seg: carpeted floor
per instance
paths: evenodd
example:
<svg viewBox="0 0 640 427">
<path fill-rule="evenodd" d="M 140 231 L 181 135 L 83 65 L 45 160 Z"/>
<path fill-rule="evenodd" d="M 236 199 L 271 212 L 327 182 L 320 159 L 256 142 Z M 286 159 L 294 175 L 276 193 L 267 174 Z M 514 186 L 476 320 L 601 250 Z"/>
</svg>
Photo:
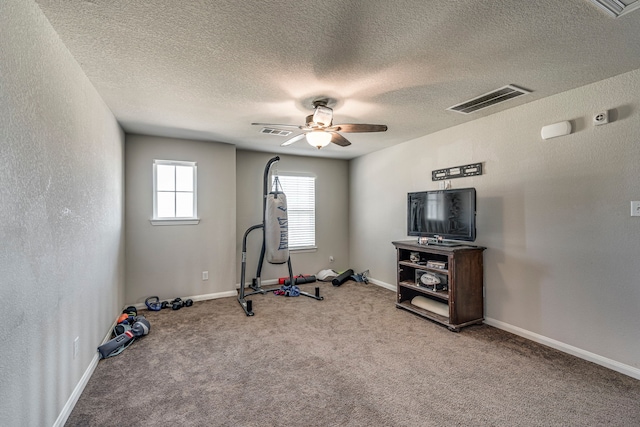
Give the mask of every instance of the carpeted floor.
<svg viewBox="0 0 640 427">
<path fill-rule="evenodd" d="M 348 282 L 337 288 L 328 283 L 301 285 L 302 289 L 311 293 L 318 284 L 325 301 L 302 297 L 290 298 L 271 294 L 252 296 L 255 317 L 246 317 L 235 298 L 203 301 L 177 311 L 139 312 L 149 319 L 152 331 L 118 356 L 101 360 L 68 420 L 68 426 L 396 426 L 640 426 L 640 381 L 485 325 L 468 327 L 457 333 L 395 307 L 395 293 L 376 286 Z"/>
</svg>

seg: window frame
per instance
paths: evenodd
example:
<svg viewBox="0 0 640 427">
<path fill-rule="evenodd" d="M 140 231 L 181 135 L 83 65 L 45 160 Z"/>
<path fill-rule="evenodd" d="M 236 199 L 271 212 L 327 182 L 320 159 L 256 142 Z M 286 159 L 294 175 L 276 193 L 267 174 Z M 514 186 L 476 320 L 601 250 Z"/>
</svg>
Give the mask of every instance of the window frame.
<svg viewBox="0 0 640 427">
<path fill-rule="evenodd" d="M 289 252 L 313 252 L 317 250 L 317 237 L 316 204 L 317 176 L 311 173 L 293 172 L 280 172 L 276 175 L 281 179 L 282 177 L 301 178 L 308 178 L 312 179 L 313 185 L 313 245 L 300 246 L 296 247 L 291 247 L 291 235 L 289 235 Z M 291 216 L 289 213 L 291 209 L 289 201 L 290 197 L 285 188 L 283 187 L 282 189 L 287 197 L 287 209 L 288 213 L 289 231 L 291 228 Z M 271 188 L 273 188 L 273 182 L 275 178 L 275 173 L 271 178 Z M 282 186 L 282 181 L 280 185 Z"/>
<path fill-rule="evenodd" d="M 195 225 L 199 223 L 199 220 L 197 208 L 197 162 L 189 161 L 166 160 L 154 159 L 153 164 L 153 174 L 152 178 L 153 182 L 153 196 L 152 217 L 150 221 L 152 225 Z M 158 205 L 157 172 L 157 167 L 161 165 L 190 167 L 192 168 L 193 178 L 193 191 L 188 193 L 193 193 L 193 216 L 189 217 L 158 217 Z M 173 194 L 181 192 L 174 189 Z"/>
</svg>

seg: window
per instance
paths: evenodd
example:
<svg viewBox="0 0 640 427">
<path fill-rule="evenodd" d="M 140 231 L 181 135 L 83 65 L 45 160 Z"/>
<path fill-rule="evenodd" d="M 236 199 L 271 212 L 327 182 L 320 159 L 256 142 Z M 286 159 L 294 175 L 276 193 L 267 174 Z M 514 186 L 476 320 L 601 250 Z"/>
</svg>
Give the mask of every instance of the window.
<svg viewBox="0 0 640 427">
<path fill-rule="evenodd" d="M 179 224 L 198 224 L 196 191 L 197 187 L 196 162 L 160 160 L 154 160 L 153 169 L 153 215 L 152 224 L 156 225 Z"/>
<path fill-rule="evenodd" d="M 315 177 L 289 174 L 287 175 L 277 175 L 287 199 L 288 228 L 289 234 L 289 250 L 316 249 L 315 232 Z"/>
</svg>

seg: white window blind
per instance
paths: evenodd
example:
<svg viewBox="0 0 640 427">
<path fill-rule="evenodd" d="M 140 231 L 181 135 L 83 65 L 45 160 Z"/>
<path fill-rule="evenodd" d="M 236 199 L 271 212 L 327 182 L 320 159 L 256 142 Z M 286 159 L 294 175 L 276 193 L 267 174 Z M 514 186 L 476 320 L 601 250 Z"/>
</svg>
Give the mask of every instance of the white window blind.
<svg viewBox="0 0 640 427">
<path fill-rule="evenodd" d="M 315 234 L 315 177 L 310 176 L 288 175 L 277 175 L 287 199 L 288 228 L 289 234 L 289 250 L 304 249 L 312 249 L 316 247 Z"/>
</svg>

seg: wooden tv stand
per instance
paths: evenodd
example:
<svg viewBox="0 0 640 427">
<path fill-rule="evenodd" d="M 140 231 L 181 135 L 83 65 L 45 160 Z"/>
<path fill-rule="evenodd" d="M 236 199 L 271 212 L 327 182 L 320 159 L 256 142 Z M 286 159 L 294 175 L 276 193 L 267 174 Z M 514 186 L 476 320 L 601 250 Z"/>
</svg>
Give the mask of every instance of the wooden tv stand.
<svg viewBox="0 0 640 427">
<path fill-rule="evenodd" d="M 422 245 L 414 241 L 396 241 L 392 244 L 396 247 L 397 257 L 397 299 L 396 306 L 446 326 L 453 331 L 459 331 L 462 327 L 473 324 L 481 324 L 484 319 L 483 256 L 484 247 L 466 245 L 454 246 Z M 425 285 L 420 279 L 423 273 L 431 273 L 440 279 L 442 285 L 446 284 L 447 290 L 433 290 L 433 286 Z M 426 261 L 437 261 L 447 264 L 442 268 L 427 267 Z M 422 302 L 415 300 L 428 308 L 415 306 L 411 301 L 416 297 L 423 297 Z"/>
</svg>

